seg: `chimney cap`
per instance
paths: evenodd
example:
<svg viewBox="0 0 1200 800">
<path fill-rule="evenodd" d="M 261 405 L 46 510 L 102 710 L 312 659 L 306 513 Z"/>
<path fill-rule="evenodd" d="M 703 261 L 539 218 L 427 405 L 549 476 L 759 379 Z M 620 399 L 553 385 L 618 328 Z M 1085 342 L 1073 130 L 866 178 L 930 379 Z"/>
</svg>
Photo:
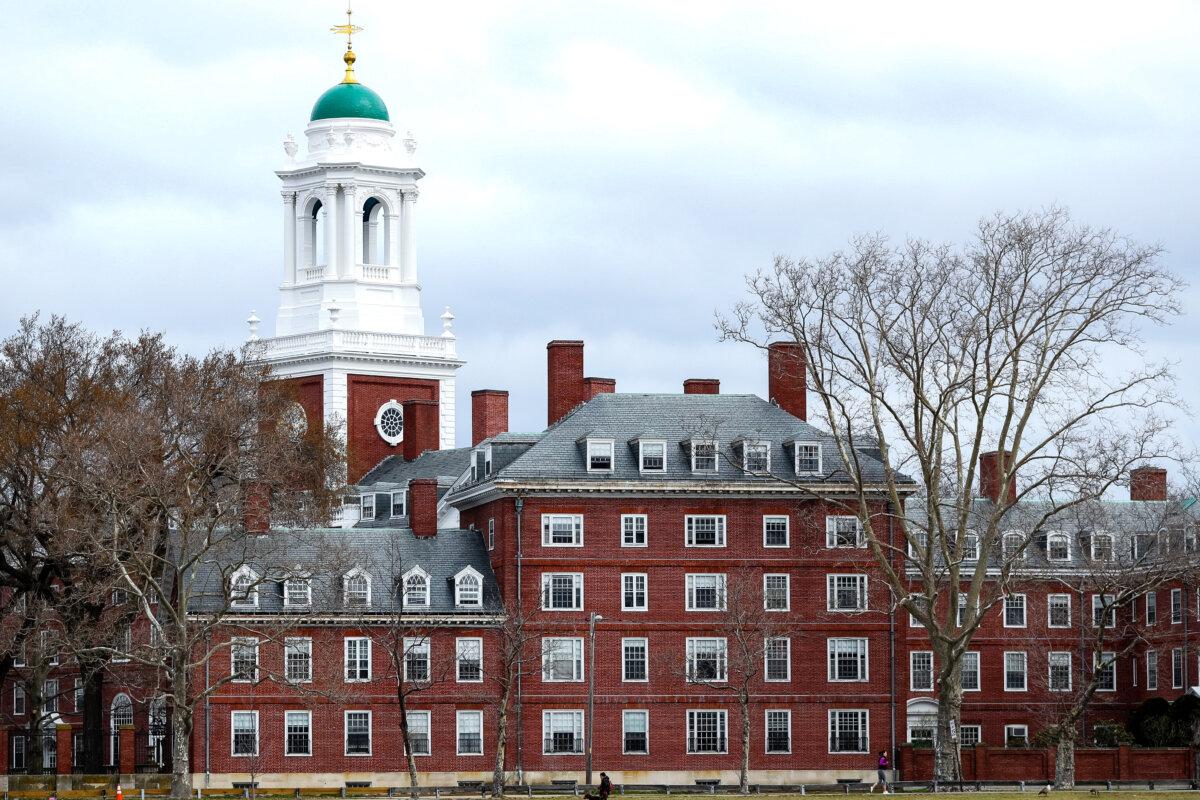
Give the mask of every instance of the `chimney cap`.
<svg viewBox="0 0 1200 800">
<path fill-rule="evenodd" d="M 494 389 L 476 389 L 471 392 L 472 396 L 495 395 L 509 396 L 509 390 Z"/>
<path fill-rule="evenodd" d="M 547 348 L 556 347 L 577 347 L 581 348 L 584 346 L 585 342 L 581 340 L 554 339 L 547 343 Z"/>
</svg>

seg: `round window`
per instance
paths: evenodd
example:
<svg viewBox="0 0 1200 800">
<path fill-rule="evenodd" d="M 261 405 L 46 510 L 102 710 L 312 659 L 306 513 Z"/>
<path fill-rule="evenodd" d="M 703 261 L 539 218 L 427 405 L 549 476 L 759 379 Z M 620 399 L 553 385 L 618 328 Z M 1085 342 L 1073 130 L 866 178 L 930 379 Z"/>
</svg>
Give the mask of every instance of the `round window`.
<svg viewBox="0 0 1200 800">
<path fill-rule="evenodd" d="M 392 445 L 398 444 L 403 438 L 404 423 L 402 406 L 396 400 L 389 400 L 380 407 L 375 418 L 375 426 L 380 436 L 387 442 Z"/>
</svg>

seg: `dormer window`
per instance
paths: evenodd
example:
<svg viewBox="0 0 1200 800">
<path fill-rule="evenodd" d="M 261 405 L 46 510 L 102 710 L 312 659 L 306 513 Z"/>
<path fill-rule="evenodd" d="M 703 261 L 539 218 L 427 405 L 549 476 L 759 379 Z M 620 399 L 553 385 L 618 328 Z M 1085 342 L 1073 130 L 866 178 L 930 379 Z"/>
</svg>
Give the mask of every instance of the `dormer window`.
<svg viewBox="0 0 1200 800">
<path fill-rule="evenodd" d="M 717 468 L 717 455 L 716 442 L 711 440 L 692 440 L 690 444 L 691 468 L 692 472 L 715 472 Z"/>
<path fill-rule="evenodd" d="M 1050 533 L 1047 537 L 1047 559 L 1051 561 L 1068 561 L 1070 557 L 1069 537 L 1063 533 Z"/>
<path fill-rule="evenodd" d="M 406 491 L 393 491 L 391 494 L 391 517 L 395 518 L 406 516 Z"/>
<path fill-rule="evenodd" d="M 484 477 L 490 477 L 492 474 L 492 449 L 490 445 L 483 450 L 484 470 Z"/>
<path fill-rule="evenodd" d="M 1091 557 L 1093 561 L 1106 562 L 1113 562 L 1115 553 L 1113 535 L 1106 533 L 1094 533 L 1091 538 Z"/>
<path fill-rule="evenodd" d="M 307 607 L 311 605 L 311 579 L 304 574 L 287 578 L 284 582 L 284 607 Z"/>
<path fill-rule="evenodd" d="M 665 459 L 666 445 L 665 441 L 644 441 L 639 441 L 639 464 L 641 473 L 660 473 L 665 471 Z"/>
<path fill-rule="evenodd" d="M 803 442 L 797 441 L 794 446 L 794 465 L 795 473 L 800 476 L 813 475 L 818 475 L 822 473 L 822 450 L 820 442 Z"/>
<path fill-rule="evenodd" d="M 428 574 L 418 567 L 414 567 L 403 575 L 403 607 L 429 607 L 429 579 Z"/>
<path fill-rule="evenodd" d="M 1002 542 L 1004 560 L 1008 561 L 1017 560 L 1024 560 L 1024 551 L 1022 548 L 1024 541 L 1024 535 L 1019 532 L 1008 532 L 1003 535 Z"/>
<path fill-rule="evenodd" d="M 242 567 L 231 576 L 230 583 L 230 596 L 231 604 L 236 607 L 258 607 L 258 588 L 257 584 L 259 577 L 250 567 Z"/>
<path fill-rule="evenodd" d="M 345 576 L 343 585 L 344 595 L 344 606 L 349 607 L 369 607 L 371 603 L 371 580 L 369 575 L 362 570 L 356 568 Z"/>
<path fill-rule="evenodd" d="M 766 473 L 770 471 L 770 447 L 769 443 L 753 441 L 745 441 L 742 446 L 743 469 L 750 473 Z"/>
<path fill-rule="evenodd" d="M 482 603 L 482 575 L 471 567 L 467 567 L 457 573 L 454 579 L 455 589 L 455 605 L 461 607 L 480 607 Z"/>
<path fill-rule="evenodd" d="M 610 439 L 596 439 L 588 438 L 587 443 L 587 472 L 612 472 L 613 466 L 614 442 Z"/>
<path fill-rule="evenodd" d="M 360 499 L 361 503 L 361 520 L 373 520 L 376 518 L 375 505 L 375 495 L 371 493 L 361 495 Z"/>
</svg>

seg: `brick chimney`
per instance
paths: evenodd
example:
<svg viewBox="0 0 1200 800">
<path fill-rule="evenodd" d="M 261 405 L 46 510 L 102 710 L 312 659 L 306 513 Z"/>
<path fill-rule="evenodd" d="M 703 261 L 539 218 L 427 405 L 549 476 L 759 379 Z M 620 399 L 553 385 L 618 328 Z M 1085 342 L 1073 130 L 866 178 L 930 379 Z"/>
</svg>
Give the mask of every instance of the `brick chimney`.
<svg viewBox="0 0 1200 800">
<path fill-rule="evenodd" d="M 1130 499 L 1134 501 L 1165 501 L 1167 497 L 1167 469 L 1146 465 L 1142 465 L 1130 471 Z"/>
<path fill-rule="evenodd" d="M 472 446 L 477 445 L 484 440 L 508 431 L 509 393 L 503 390 L 481 389 L 472 392 Z"/>
<path fill-rule="evenodd" d="M 547 344 L 548 386 L 547 384 L 548 426 L 553 425 L 587 398 L 583 373 L 584 342 L 579 340 L 553 340 Z"/>
<path fill-rule="evenodd" d="M 606 393 L 615 393 L 616 389 L 616 380 L 609 378 L 587 377 L 583 379 L 584 385 L 584 400 L 589 400 L 599 394 Z"/>
<path fill-rule="evenodd" d="M 999 502 L 1003 468 L 1002 458 L 1011 459 L 1012 453 L 1002 453 L 998 451 L 982 453 L 979 457 L 979 496 L 991 499 L 994 503 Z M 1007 500 L 1008 504 L 1015 503 L 1017 494 L 1016 477 L 1014 474 L 1009 481 Z"/>
<path fill-rule="evenodd" d="M 438 482 L 436 478 L 414 478 L 409 481 L 408 514 L 410 527 L 416 537 L 431 537 L 437 534 L 437 525 Z"/>
<path fill-rule="evenodd" d="M 719 379 L 705 378 L 686 379 L 683 383 L 683 390 L 684 394 L 719 394 L 720 383 Z"/>
<path fill-rule="evenodd" d="M 802 420 L 806 420 L 807 391 L 806 374 L 806 360 L 803 345 L 793 341 L 778 341 L 768 345 L 769 399 L 785 411 Z"/>
<path fill-rule="evenodd" d="M 262 536 L 270 531 L 271 498 L 269 488 L 261 482 L 251 482 L 244 485 L 243 510 L 243 521 L 246 532 Z"/>
<path fill-rule="evenodd" d="M 404 425 L 402 447 L 403 458 L 408 461 L 414 460 L 424 452 L 439 449 L 439 403 L 433 400 L 410 399 L 402 403 Z"/>
</svg>

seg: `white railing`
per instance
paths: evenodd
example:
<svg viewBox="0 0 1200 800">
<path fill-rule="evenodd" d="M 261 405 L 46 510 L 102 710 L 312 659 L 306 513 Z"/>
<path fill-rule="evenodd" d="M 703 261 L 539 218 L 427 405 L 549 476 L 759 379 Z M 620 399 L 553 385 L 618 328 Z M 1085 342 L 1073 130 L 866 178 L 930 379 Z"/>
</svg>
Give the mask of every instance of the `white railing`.
<svg viewBox="0 0 1200 800">
<path fill-rule="evenodd" d="M 396 276 L 397 269 L 384 265 L 362 264 L 358 265 L 361 272 L 361 278 L 369 280 L 393 280 Z"/>
<path fill-rule="evenodd" d="M 309 266 L 300 268 L 300 279 L 304 281 L 313 281 L 318 280 L 322 277 L 325 270 L 324 264 L 316 266 Z"/>
<path fill-rule="evenodd" d="M 456 354 L 455 338 L 330 329 L 321 331 L 280 336 L 261 340 L 264 359 L 273 360 L 312 353 L 338 352 L 362 354 L 419 356 L 438 358 L 454 358 Z"/>
<path fill-rule="evenodd" d="M 386 265 L 368 264 L 358 264 L 355 268 L 355 276 L 364 280 L 381 281 L 398 281 L 400 268 Z M 322 265 L 306 266 L 298 268 L 298 282 L 311 282 L 318 281 L 325 277 L 326 266 Z"/>
</svg>

